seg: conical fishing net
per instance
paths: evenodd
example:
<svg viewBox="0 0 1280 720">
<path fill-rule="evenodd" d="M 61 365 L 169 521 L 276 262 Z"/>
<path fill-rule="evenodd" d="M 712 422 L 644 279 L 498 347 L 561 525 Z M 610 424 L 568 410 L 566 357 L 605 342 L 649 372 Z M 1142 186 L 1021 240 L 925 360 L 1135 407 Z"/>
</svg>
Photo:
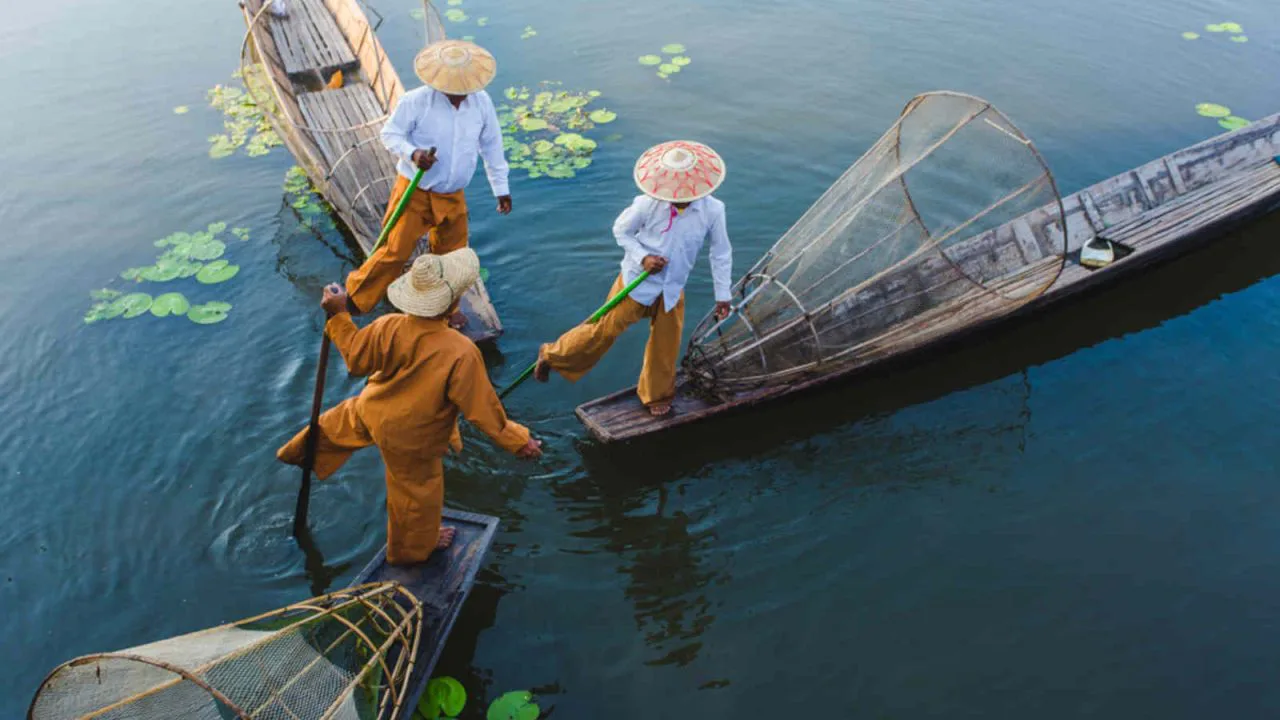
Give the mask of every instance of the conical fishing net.
<svg viewBox="0 0 1280 720">
<path fill-rule="evenodd" d="M 151 720 L 212 720 L 243 719 L 316 720 L 325 719 L 358 720 L 395 717 L 403 703 L 423 619 L 420 602 L 396 583 L 362 585 L 296 604 L 255 618 L 120 651 L 77 658 L 55 669 L 41 685 L 27 715 L 30 720 L 67 720 L 73 718 Z"/>
<path fill-rule="evenodd" d="M 736 312 L 722 323 L 709 316 L 696 328 L 683 366 L 694 387 L 716 393 L 797 381 L 804 377 L 838 371 L 985 318 L 1011 311 L 1051 286 L 1062 269 L 1066 251 L 1062 204 L 1051 175 L 1030 141 L 1005 116 L 983 99 L 952 93 L 930 93 L 913 98 L 894 125 L 797 222 L 735 286 Z"/>
</svg>

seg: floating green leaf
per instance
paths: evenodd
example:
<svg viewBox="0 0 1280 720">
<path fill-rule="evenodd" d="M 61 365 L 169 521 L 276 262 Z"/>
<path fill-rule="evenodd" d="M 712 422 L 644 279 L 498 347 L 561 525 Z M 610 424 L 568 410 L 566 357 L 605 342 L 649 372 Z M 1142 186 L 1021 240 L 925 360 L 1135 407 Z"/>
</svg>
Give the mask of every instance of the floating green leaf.
<svg viewBox="0 0 1280 720">
<path fill-rule="evenodd" d="M 135 318 L 147 312 L 150 308 L 152 304 L 152 296 L 146 293 L 136 292 L 121 297 L 113 302 L 121 307 L 123 317 L 127 319 Z"/>
<path fill-rule="evenodd" d="M 124 312 L 124 308 L 114 302 L 107 300 L 100 300 L 94 303 L 86 313 L 82 321 L 86 324 L 91 324 L 103 320 L 112 319 L 120 316 Z"/>
<path fill-rule="evenodd" d="M 210 238 L 202 237 L 193 241 L 187 253 L 193 259 L 205 261 L 212 260 L 222 256 L 225 251 L 226 247 L 223 242 Z"/>
<path fill-rule="evenodd" d="M 179 278 L 184 270 L 184 265 L 177 262 L 160 258 L 155 265 L 142 268 L 137 275 L 138 279 L 154 282 L 168 282 Z"/>
<path fill-rule="evenodd" d="M 429 720 L 436 720 L 442 717 L 452 718 L 457 716 L 465 706 L 466 698 L 466 692 L 463 686 L 455 679 L 451 677 L 438 677 L 430 680 L 418 706 L 418 710 Z"/>
<path fill-rule="evenodd" d="M 541 714 L 540 708 L 532 701 L 532 694 L 527 691 L 513 691 L 504 694 L 493 701 L 486 712 L 486 720 L 536 720 Z"/>
<path fill-rule="evenodd" d="M 545 155 L 554 151 L 555 147 L 555 144 L 544 139 L 541 139 L 534 142 L 531 147 L 534 154 L 539 155 Z"/>
<path fill-rule="evenodd" d="M 243 74 L 238 71 L 233 76 L 242 80 L 253 91 L 247 94 L 238 88 L 218 85 L 208 91 L 207 96 L 210 106 L 221 111 L 224 116 L 224 134 L 209 136 L 209 155 L 214 158 L 227 157 L 239 148 L 247 145 L 246 152 L 251 156 L 267 154 L 271 148 L 283 144 L 272 128 L 266 114 L 277 111 L 266 72 L 260 64 L 253 64 Z M 258 101 L 264 102 L 264 107 L 258 107 Z"/>
<path fill-rule="evenodd" d="M 1233 33 L 1238 34 L 1243 33 L 1243 29 L 1240 24 L 1233 22 L 1227 22 L 1220 25 L 1223 32 Z"/>
<path fill-rule="evenodd" d="M 187 114 L 190 109 L 188 106 L 183 105 L 173 108 L 173 113 L 178 115 Z"/>
<path fill-rule="evenodd" d="M 210 136 L 211 145 L 208 151 L 209 158 L 218 159 L 229 156 L 234 153 L 238 146 L 227 135 Z"/>
<path fill-rule="evenodd" d="M 557 165 L 550 168 L 547 173 L 548 177 L 560 179 L 565 179 L 574 177 L 576 173 L 574 169 L 567 165 Z"/>
<path fill-rule="evenodd" d="M 668 75 L 680 72 L 680 67 L 670 63 L 664 63 L 657 68 L 660 73 L 664 73 Z"/>
<path fill-rule="evenodd" d="M 662 58 L 657 55 L 643 55 L 638 58 L 638 62 L 642 65 L 649 66 L 655 66 L 662 63 Z"/>
<path fill-rule="evenodd" d="M 488 26 L 489 19 L 486 15 L 481 17 L 477 18 L 477 26 L 482 27 Z"/>
<path fill-rule="evenodd" d="M 448 10 L 444 14 L 446 19 L 450 20 L 452 22 L 465 22 L 468 18 L 464 10 L 453 8 Z"/>
<path fill-rule="evenodd" d="M 150 306 L 150 312 L 157 317 L 165 317 L 171 315 L 185 315 L 190 307 L 189 301 L 181 293 L 169 292 L 155 297 Z"/>
<path fill-rule="evenodd" d="M 1248 37 L 1241 35 L 1239 36 L 1234 36 L 1229 39 L 1233 42 L 1240 43 L 1244 43 L 1248 42 Z"/>
<path fill-rule="evenodd" d="M 601 96 L 603 94 L 599 91 L 595 90 L 590 90 L 592 91 L 588 91 L 587 96 L 590 98 L 596 98 Z"/>
<path fill-rule="evenodd" d="M 1188 31 L 1182 33 L 1182 37 L 1187 40 L 1195 40 L 1201 37 L 1198 33 Z"/>
<path fill-rule="evenodd" d="M 417 20 L 425 20 L 425 11 L 421 8 L 413 8 L 408 11 L 411 17 Z"/>
<path fill-rule="evenodd" d="M 1215 33 L 1226 32 L 1226 28 L 1220 24 L 1209 24 L 1205 26 L 1205 30 L 1209 32 Z"/>
<path fill-rule="evenodd" d="M 209 224 L 207 231 L 215 235 L 224 231 L 225 231 L 228 226 L 226 222 L 217 222 Z"/>
<path fill-rule="evenodd" d="M 675 43 L 664 45 L 660 52 L 670 55 L 679 55 L 685 53 L 686 49 L 683 44 Z"/>
<path fill-rule="evenodd" d="M 678 67 L 683 67 L 689 65 L 692 61 L 690 57 L 684 56 L 677 56 L 671 58 L 671 64 L 675 65 Z"/>
<path fill-rule="evenodd" d="M 1227 107 L 1222 105 L 1211 103 L 1201 103 L 1196 106 L 1197 113 L 1205 117 L 1218 118 L 1226 117 L 1231 115 L 1231 110 Z"/>
<path fill-rule="evenodd" d="M 522 129 L 528 132 L 547 129 L 549 127 L 548 122 L 540 118 L 531 117 L 527 117 L 520 120 L 520 125 Z"/>
<path fill-rule="evenodd" d="M 206 265 L 198 271 L 195 276 L 196 280 L 202 284 L 215 284 L 227 281 L 236 275 L 239 271 L 239 266 L 228 263 L 228 261 L 219 259 Z"/>
<path fill-rule="evenodd" d="M 226 319 L 228 313 L 232 308 L 232 304 L 214 301 L 205 303 L 201 305 L 191 305 L 186 314 L 187 318 L 197 324 L 205 325 L 219 323 Z"/>
<path fill-rule="evenodd" d="M 481 267 L 478 272 L 479 277 L 482 282 L 487 282 L 489 278 L 490 274 L 488 269 L 484 267 Z"/>
<path fill-rule="evenodd" d="M 232 234 L 240 240 L 243 241 L 247 241 L 250 236 L 250 229 L 245 227 L 236 227 L 231 230 Z"/>
<path fill-rule="evenodd" d="M 1219 120 L 1219 125 L 1225 129 L 1231 131 L 1237 130 L 1246 127 L 1251 124 L 1249 120 L 1236 116 L 1232 115 Z"/>
<path fill-rule="evenodd" d="M 588 116 L 593 123 L 600 124 L 606 124 L 612 122 L 617 118 L 616 114 L 606 109 L 599 109 L 591 112 Z"/>
<path fill-rule="evenodd" d="M 536 30 L 531 26 L 526 26 L 521 35 L 521 39 L 527 39 L 536 36 L 537 34 Z"/>
<path fill-rule="evenodd" d="M 452 6 L 460 6 L 463 4 L 463 0 L 447 0 L 447 5 Z"/>
<path fill-rule="evenodd" d="M 664 72 L 658 72 L 657 75 L 662 79 L 667 79 L 671 76 L 668 73 Z"/>
</svg>

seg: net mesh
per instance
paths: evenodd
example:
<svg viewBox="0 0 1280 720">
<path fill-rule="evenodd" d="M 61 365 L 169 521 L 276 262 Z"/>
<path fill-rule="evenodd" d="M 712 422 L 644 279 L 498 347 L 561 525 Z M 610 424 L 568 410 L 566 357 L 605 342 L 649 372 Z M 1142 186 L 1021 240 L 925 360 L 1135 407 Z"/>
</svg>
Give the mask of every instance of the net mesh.
<svg viewBox="0 0 1280 720">
<path fill-rule="evenodd" d="M 422 622 L 421 604 L 398 584 L 384 583 L 350 588 L 251 619 L 116 652 L 82 657 L 64 664 L 50 674 L 37 693 L 28 716 L 34 720 L 81 718 L 117 720 L 250 718 L 268 720 L 361 720 L 394 717 L 403 703 Z"/>
<path fill-rule="evenodd" d="M 702 389 L 720 391 L 795 381 L 798 375 L 836 371 L 910 335 L 938 330 L 1013 309 L 1047 289 L 1062 270 L 1066 250 L 1062 204 L 1051 175 L 1029 140 L 1005 116 L 983 99 L 942 91 L 918 96 L 907 105 L 899 119 L 800 219 L 735 286 L 735 311 L 725 322 L 708 315 L 695 330 L 685 362 L 686 377 Z M 1033 232 L 1025 225 L 1028 213 L 1038 213 L 1055 232 Z"/>
</svg>

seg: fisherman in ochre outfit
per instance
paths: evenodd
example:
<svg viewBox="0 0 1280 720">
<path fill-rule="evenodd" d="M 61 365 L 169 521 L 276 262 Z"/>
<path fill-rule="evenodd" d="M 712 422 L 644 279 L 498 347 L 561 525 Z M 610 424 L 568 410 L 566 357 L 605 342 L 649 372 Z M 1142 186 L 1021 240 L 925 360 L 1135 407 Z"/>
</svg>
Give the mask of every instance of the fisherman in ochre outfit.
<svg viewBox="0 0 1280 720">
<path fill-rule="evenodd" d="M 617 219 L 612 232 L 624 252 L 621 271 L 609 293 L 611 298 L 646 270 L 651 274 L 629 296 L 596 323 L 580 325 L 561 336 L 556 342 L 542 346 L 533 376 L 544 383 L 553 369 L 572 382 L 582 377 L 601 359 L 624 329 L 645 318 L 650 322 L 650 333 L 636 393 L 652 415 L 661 417 L 671 411 L 684 316 L 684 287 L 704 242 L 708 241 L 717 315 L 721 320 L 730 313 L 732 250 L 726 228 L 724 204 L 710 195 L 723 181 L 725 170 L 721 157 L 710 148 L 697 142 L 675 141 L 654 146 L 642 155 L 635 166 L 634 180 L 643 192 Z"/>
<path fill-rule="evenodd" d="M 386 209 L 385 224 L 419 168 L 425 172 L 406 209 L 384 243 L 363 265 L 347 276 L 346 287 L 355 313 L 369 312 L 381 301 L 390 283 L 401 275 L 420 238 L 429 231 L 430 252 L 441 255 L 468 246 L 468 210 L 463 191 L 475 173 L 478 154 L 484 158 L 487 177 L 501 214 L 508 214 L 513 206 L 508 186 L 509 167 L 503 154 L 503 139 L 492 98 L 482 89 L 493 79 L 497 67 L 492 55 L 473 43 L 448 39 L 425 47 L 414 60 L 417 74 L 426 85 L 403 94 L 381 132 L 382 143 L 398 159 L 397 178 Z M 455 312 L 450 321 L 457 328 L 466 322 L 463 314 Z"/>
<path fill-rule="evenodd" d="M 388 524 L 387 562 L 400 565 L 426 561 L 434 549 L 447 547 L 453 541 L 453 529 L 441 527 L 444 492 L 442 459 L 448 449 L 462 450 L 456 426 L 459 413 L 503 448 L 529 460 L 541 456 L 541 445 L 524 426 L 509 420 L 488 378 L 479 349 L 467 338 L 447 325 L 460 295 L 478 279 L 479 261 L 472 249 L 462 249 L 443 255 L 426 254 L 417 258 L 410 270 L 390 285 L 387 299 L 406 314 L 385 314 L 363 329 L 358 329 L 347 310 L 347 294 L 336 284 L 326 287 L 321 305 L 329 315 L 325 329 L 353 375 L 370 377 L 362 392 L 320 415 L 314 470 L 321 480 L 338 470 L 355 450 L 377 444 L 386 466 Z M 302 430 L 276 453 L 281 461 L 299 466 L 304 462 L 307 430 Z"/>
</svg>

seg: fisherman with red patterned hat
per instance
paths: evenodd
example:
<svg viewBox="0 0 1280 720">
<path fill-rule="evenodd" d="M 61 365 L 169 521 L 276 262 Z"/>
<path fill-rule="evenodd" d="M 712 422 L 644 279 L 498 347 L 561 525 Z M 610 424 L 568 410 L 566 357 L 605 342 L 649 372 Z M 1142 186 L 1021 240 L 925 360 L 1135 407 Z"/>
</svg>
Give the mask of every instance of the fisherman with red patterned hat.
<svg viewBox="0 0 1280 720">
<path fill-rule="evenodd" d="M 613 297 L 645 270 L 651 274 L 630 295 L 595 324 L 582 324 L 541 348 L 533 377 L 545 383 L 553 369 L 571 382 L 580 379 L 601 359 L 625 329 L 644 318 L 650 322 L 650 333 L 636 394 L 654 417 L 669 414 L 676 387 L 676 369 L 682 337 L 684 314 L 684 288 L 702 246 L 709 241 L 709 252 L 716 304 L 715 313 L 721 320 L 730 313 L 732 250 L 726 228 L 724 203 L 710 195 L 724 180 L 725 168 L 721 157 L 707 145 L 688 141 L 672 141 L 651 148 L 638 159 L 633 177 L 643 193 L 617 218 L 612 231 L 624 252 L 621 271 L 608 295 Z"/>
</svg>

